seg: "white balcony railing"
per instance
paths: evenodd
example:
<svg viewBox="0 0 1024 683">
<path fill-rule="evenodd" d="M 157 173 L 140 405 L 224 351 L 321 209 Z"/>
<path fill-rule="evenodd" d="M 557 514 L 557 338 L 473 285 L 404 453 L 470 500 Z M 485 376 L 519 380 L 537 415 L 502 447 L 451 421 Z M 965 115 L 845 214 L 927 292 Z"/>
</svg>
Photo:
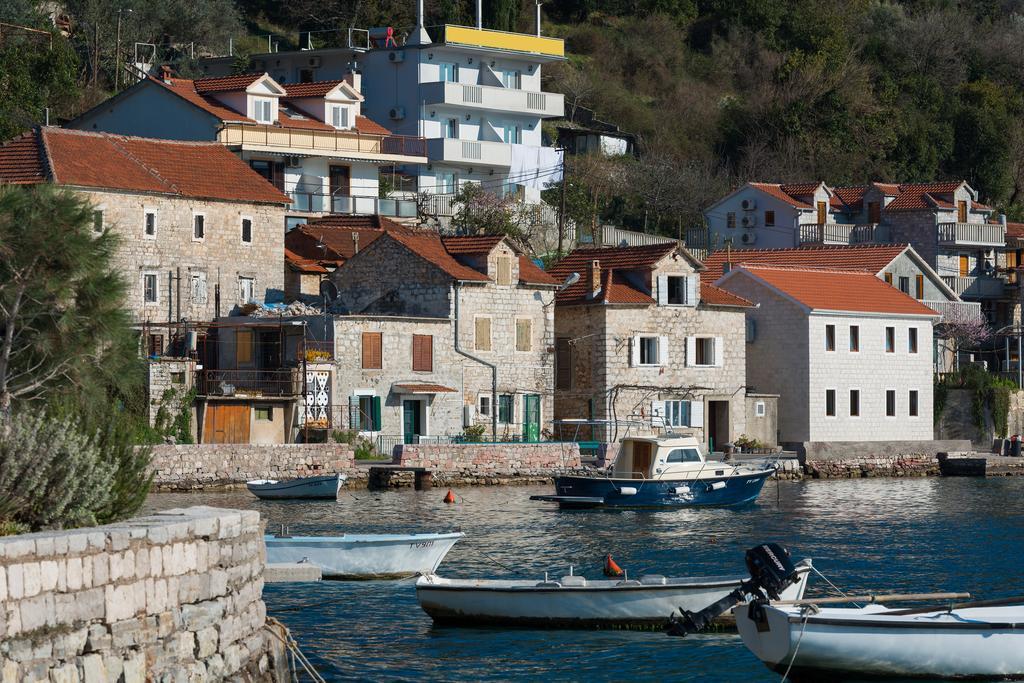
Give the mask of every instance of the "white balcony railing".
<svg viewBox="0 0 1024 683">
<path fill-rule="evenodd" d="M 329 195 L 323 193 L 307 192 L 300 189 L 287 190 L 286 194 L 293 199 L 289 210 L 303 212 L 360 215 L 378 215 L 390 217 L 413 218 L 417 216 L 416 200 L 402 199 L 384 199 L 372 196 Z"/>
<path fill-rule="evenodd" d="M 806 224 L 800 226 L 799 236 L 801 244 L 809 243 L 831 245 L 842 245 L 880 243 L 889 242 L 889 232 L 886 227 L 878 224 L 842 224 L 826 223 L 824 224 Z"/>
<path fill-rule="evenodd" d="M 954 320 L 962 322 L 972 319 L 982 319 L 981 302 L 951 301 L 922 301 L 921 303 L 942 315 L 942 320 Z"/>
<path fill-rule="evenodd" d="M 511 167 L 511 145 L 501 142 L 465 140 L 446 138 L 436 138 L 427 140 L 428 153 L 430 160 L 434 162 L 446 162 L 456 164 L 468 164 L 474 166 L 499 167 Z"/>
<path fill-rule="evenodd" d="M 1005 245 L 1005 227 L 1000 224 L 951 222 L 953 223 L 938 223 L 938 244 L 951 245 L 970 245 L 1000 247 Z"/>
<path fill-rule="evenodd" d="M 449 82 L 435 82 L 422 85 L 422 96 L 426 105 L 440 104 L 455 107 L 533 115 L 545 118 L 556 118 L 564 115 L 564 95 L 558 93 L 529 91 L 512 88 Z"/>
<path fill-rule="evenodd" d="M 1003 296 L 1006 282 L 1002 279 L 997 277 L 979 276 L 953 276 L 943 275 L 941 279 L 959 296 L 965 296 L 971 298 L 997 298 Z"/>
<path fill-rule="evenodd" d="M 424 138 L 412 136 L 363 134 L 355 130 L 336 130 L 304 129 L 267 125 L 258 125 L 231 122 L 223 124 L 217 138 L 222 144 L 247 150 L 265 150 L 307 156 L 332 156 L 340 154 L 369 158 L 382 157 L 393 160 L 414 163 L 422 161 L 426 154 L 426 142 Z"/>
</svg>

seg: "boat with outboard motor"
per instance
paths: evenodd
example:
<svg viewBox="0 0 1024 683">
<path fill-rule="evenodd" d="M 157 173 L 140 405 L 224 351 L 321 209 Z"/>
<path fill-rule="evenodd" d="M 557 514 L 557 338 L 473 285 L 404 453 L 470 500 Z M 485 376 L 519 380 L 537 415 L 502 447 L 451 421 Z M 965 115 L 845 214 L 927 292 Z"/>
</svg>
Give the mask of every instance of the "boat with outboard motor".
<svg viewBox="0 0 1024 683">
<path fill-rule="evenodd" d="M 269 500 L 294 499 L 336 499 L 348 476 L 340 472 L 335 474 L 300 478 L 288 480 L 251 480 L 246 483 L 248 490 L 260 499 Z"/>
<path fill-rule="evenodd" d="M 559 476 L 555 478 L 556 495 L 533 495 L 530 499 L 557 503 L 564 508 L 633 507 L 730 506 L 751 502 L 757 498 L 766 480 L 776 471 L 773 464 L 737 465 L 707 459 L 696 437 L 669 433 L 661 436 L 627 437 L 621 440 L 618 454 L 610 470 L 596 471 L 592 474 Z"/>
</svg>

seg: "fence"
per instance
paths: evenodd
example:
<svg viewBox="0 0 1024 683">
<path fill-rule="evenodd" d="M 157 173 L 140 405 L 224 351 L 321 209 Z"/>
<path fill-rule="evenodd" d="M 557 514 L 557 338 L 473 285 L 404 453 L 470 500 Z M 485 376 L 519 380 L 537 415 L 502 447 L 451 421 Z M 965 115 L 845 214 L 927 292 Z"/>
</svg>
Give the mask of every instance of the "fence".
<svg viewBox="0 0 1024 683">
<path fill-rule="evenodd" d="M 196 388 L 199 396 L 297 396 L 303 393 L 304 385 L 300 369 L 261 370 L 244 370 L 233 369 L 229 370 L 198 370 Z"/>
</svg>

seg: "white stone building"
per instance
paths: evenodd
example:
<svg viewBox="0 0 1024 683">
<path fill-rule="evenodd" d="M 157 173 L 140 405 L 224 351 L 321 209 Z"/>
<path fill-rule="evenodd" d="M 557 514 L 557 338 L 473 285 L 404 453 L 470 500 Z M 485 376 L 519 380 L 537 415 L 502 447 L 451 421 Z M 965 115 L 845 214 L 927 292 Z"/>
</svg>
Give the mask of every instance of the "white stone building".
<svg viewBox="0 0 1024 683">
<path fill-rule="evenodd" d="M 579 280 L 556 295 L 556 418 L 563 420 L 607 420 L 619 425 L 632 421 L 631 434 L 667 427 L 692 431 L 716 449 L 753 430 L 747 424 L 745 313 L 752 303 L 700 280 L 701 264 L 686 251 L 674 243 L 635 247 L 577 249 L 548 270 L 559 281 L 578 273 Z M 614 440 L 623 435 L 623 426 L 617 433 L 595 434 L 595 440 Z M 755 431 L 774 435 L 774 427 Z"/>
<path fill-rule="evenodd" d="M 282 85 L 264 72 L 195 80 L 170 77 L 168 73 L 142 80 L 73 120 L 69 125 L 78 129 L 186 140 L 219 141 L 291 198 L 287 219 L 288 228 L 324 214 L 379 214 L 415 219 L 417 205 L 412 201 L 380 197 L 379 173 L 396 165 L 426 162 L 426 144 L 422 137 L 395 135 L 363 114 L 364 97 L 360 91 L 360 74 L 348 71 L 332 80 Z"/>
<path fill-rule="evenodd" d="M 873 273 L 805 268 L 790 268 L 747 265 L 734 267 L 717 282 L 719 287 L 756 303 L 758 307 L 748 309 L 747 382 L 749 389 L 779 394 L 778 440 L 798 447 L 815 442 L 872 442 L 927 441 L 933 438 L 932 327 L 939 315 L 920 302 L 881 281 Z"/>
</svg>

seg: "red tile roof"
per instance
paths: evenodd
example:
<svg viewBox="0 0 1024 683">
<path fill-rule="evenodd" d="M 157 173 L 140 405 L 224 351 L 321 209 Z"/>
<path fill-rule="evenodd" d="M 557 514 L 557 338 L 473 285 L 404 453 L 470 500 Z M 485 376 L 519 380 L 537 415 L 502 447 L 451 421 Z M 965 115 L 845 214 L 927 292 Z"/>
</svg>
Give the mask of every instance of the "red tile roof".
<svg viewBox="0 0 1024 683">
<path fill-rule="evenodd" d="M 245 202 L 288 204 L 290 200 L 221 144 L 214 142 L 188 142 L 134 137 L 47 127 L 39 129 L 27 138 L 34 142 L 46 170 L 45 177 L 39 176 L 40 161 L 31 158 L 24 137 L 0 149 L 0 181 L 23 182 L 32 176 L 60 184 L 80 187 L 166 194 L 175 196 Z"/>
<path fill-rule="evenodd" d="M 847 187 L 839 187 L 833 188 L 833 205 L 840 209 L 847 208 L 858 213 L 862 209 L 864 196 L 868 189 L 868 186 L 849 186 Z M 838 205 L 834 200 L 839 199 Z"/>
<path fill-rule="evenodd" d="M 535 264 L 531 258 L 525 255 L 519 255 L 519 281 L 524 284 L 547 285 L 558 285 L 562 282 L 557 280 Z"/>
<path fill-rule="evenodd" d="M 965 181 L 943 182 L 915 184 L 899 184 L 896 196 L 884 209 L 887 211 L 931 209 L 938 205 L 944 208 L 953 208 L 952 203 L 940 195 L 952 195 Z"/>
<path fill-rule="evenodd" d="M 789 268 L 754 266 L 744 266 L 722 282 L 726 288 L 730 279 L 745 271 L 813 310 L 938 316 L 938 313 L 918 301 L 879 279 L 873 273 L 824 269 Z"/>
<path fill-rule="evenodd" d="M 809 209 L 814 207 L 802 201 L 801 201 L 786 193 L 779 184 L 750 182 L 749 185 L 766 193 L 788 204 L 797 208 L 805 208 Z"/>
<path fill-rule="evenodd" d="M 555 299 L 561 304 L 579 303 L 601 303 L 607 296 L 607 291 L 602 295 L 602 299 L 598 301 L 592 300 L 586 273 L 592 260 L 599 260 L 603 278 L 607 277 L 605 273 L 616 270 L 650 270 L 661 260 L 677 249 L 676 242 L 637 247 L 620 247 L 589 249 L 577 249 L 565 256 L 548 269 L 548 273 L 558 282 L 564 282 L 566 278 L 574 272 L 580 275 L 579 281 L 558 293 Z M 625 288 L 632 288 L 621 275 L 611 282 L 617 290 L 613 298 L 623 300 L 611 300 L 610 303 L 654 303 L 649 295 L 634 289 L 634 295 L 621 291 Z"/>
<path fill-rule="evenodd" d="M 211 97 L 207 97 L 197 91 L 193 80 L 183 79 L 171 79 L 169 83 L 151 76 L 149 82 L 157 84 L 211 115 L 223 121 L 238 121 L 255 122 L 243 114 L 239 113 L 220 103 Z"/>
<path fill-rule="evenodd" d="M 360 115 L 356 116 L 355 127 L 360 133 L 376 135 L 390 135 L 391 133 L 388 129 L 382 126 L 365 116 Z"/>
<path fill-rule="evenodd" d="M 1007 222 L 1006 227 L 1006 237 L 1020 239 L 1024 238 L 1024 223 L 1011 222 Z"/>
<path fill-rule="evenodd" d="M 806 197 L 813 196 L 817 189 L 823 183 L 799 183 L 783 184 L 779 186 L 784 193 L 793 197 Z"/>
<path fill-rule="evenodd" d="M 34 184 L 47 180 L 47 171 L 45 167 L 41 145 L 38 139 L 39 131 L 34 129 L 0 145 L 0 182 L 18 184 Z"/>
<path fill-rule="evenodd" d="M 714 305 L 744 307 L 754 307 L 754 303 L 744 298 L 713 285 L 701 282 L 700 298 L 703 303 Z"/>
<path fill-rule="evenodd" d="M 308 223 L 309 227 L 340 227 L 370 230 L 399 229 L 406 229 L 404 226 L 386 217 L 378 215 L 346 215 L 338 214 L 309 219 Z"/>
<path fill-rule="evenodd" d="M 286 233 L 285 238 L 285 247 L 301 258 L 311 260 L 321 264 L 328 264 L 339 266 L 356 254 L 356 242 L 352 235 L 358 235 L 358 248 L 362 250 L 385 233 L 381 229 L 346 228 L 339 226 L 327 226 L 319 223 L 310 225 L 301 225 Z"/>
<path fill-rule="evenodd" d="M 323 98 L 329 92 L 345 81 L 340 79 L 335 80 L 288 84 L 283 85 L 286 92 L 286 97 L 291 98 Z"/>
<path fill-rule="evenodd" d="M 410 251 L 436 266 L 442 271 L 454 279 L 464 281 L 477 281 L 486 282 L 490 279 L 484 274 L 466 265 L 460 263 L 446 250 L 440 237 L 435 233 L 427 231 L 404 230 L 386 230 L 385 234 L 404 246 Z"/>
<path fill-rule="evenodd" d="M 443 237 L 442 242 L 446 250 L 453 255 L 462 255 L 483 254 L 488 253 L 496 246 L 503 241 L 503 237 L 499 235 L 482 235 L 480 236 L 459 236 Z"/>
<path fill-rule="evenodd" d="M 723 276 L 725 262 L 730 259 L 733 267 L 747 265 L 823 268 L 842 270 L 865 271 L 876 274 L 906 250 L 908 245 L 882 245 L 866 244 L 862 245 L 838 245 L 810 246 L 794 248 L 734 250 L 730 253 L 724 250 L 713 252 L 703 261 L 706 269 L 701 275 L 704 282 L 713 283 Z"/>
<path fill-rule="evenodd" d="M 304 258 L 290 249 L 285 248 L 285 263 L 297 271 L 310 274 L 325 274 L 329 272 L 323 265 L 312 259 Z"/>
<path fill-rule="evenodd" d="M 195 91 L 202 94 L 212 92 L 223 92 L 245 90 L 259 80 L 263 78 L 265 74 L 261 72 L 254 72 L 221 77 L 209 77 L 191 80 Z"/>
</svg>

